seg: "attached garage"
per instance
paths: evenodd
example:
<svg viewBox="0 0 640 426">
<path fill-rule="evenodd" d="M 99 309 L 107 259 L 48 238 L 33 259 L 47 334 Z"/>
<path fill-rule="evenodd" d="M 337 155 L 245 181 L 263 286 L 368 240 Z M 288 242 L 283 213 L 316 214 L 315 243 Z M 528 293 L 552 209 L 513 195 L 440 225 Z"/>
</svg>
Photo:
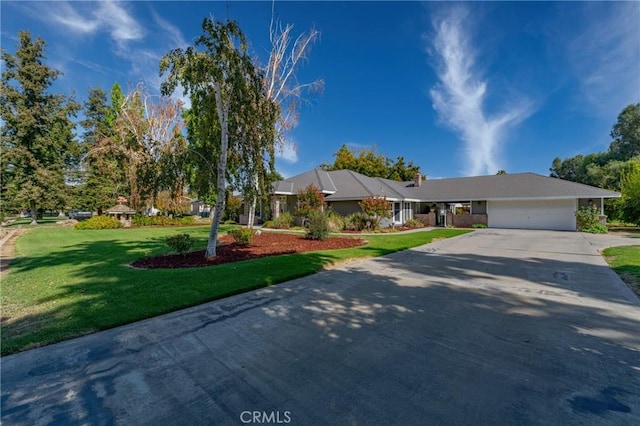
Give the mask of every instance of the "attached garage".
<svg viewBox="0 0 640 426">
<path fill-rule="evenodd" d="M 537 200 L 496 200 L 488 201 L 488 227 L 500 228 L 535 229 L 565 230 L 576 231 L 576 221 L 575 217 L 576 207 L 576 199 L 539 199 Z"/>
</svg>

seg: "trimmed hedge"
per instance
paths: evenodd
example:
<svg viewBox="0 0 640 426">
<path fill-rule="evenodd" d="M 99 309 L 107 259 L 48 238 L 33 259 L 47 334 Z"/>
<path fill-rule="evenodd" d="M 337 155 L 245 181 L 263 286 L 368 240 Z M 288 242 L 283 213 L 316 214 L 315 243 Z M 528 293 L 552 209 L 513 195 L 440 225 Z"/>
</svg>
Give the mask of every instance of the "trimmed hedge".
<svg viewBox="0 0 640 426">
<path fill-rule="evenodd" d="M 166 216 L 155 216 L 135 215 L 132 219 L 132 226 L 178 226 L 191 225 L 195 223 L 195 219 L 191 216 L 187 216 L 175 218 L 171 218 Z"/>
<path fill-rule="evenodd" d="M 104 215 L 98 215 L 78 223 L 74 227 L 74 229 L 85 230 L 108 229 L 115 229 L 123 227 L 123 224 L 118 220 L 116 218 Z"/>
</svg>

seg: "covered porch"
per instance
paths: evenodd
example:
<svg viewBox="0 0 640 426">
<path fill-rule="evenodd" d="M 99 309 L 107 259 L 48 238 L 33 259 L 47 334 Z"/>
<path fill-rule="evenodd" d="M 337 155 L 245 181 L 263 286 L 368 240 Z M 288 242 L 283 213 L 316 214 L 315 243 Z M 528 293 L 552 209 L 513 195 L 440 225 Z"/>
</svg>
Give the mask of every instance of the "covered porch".
<svg viewBox="0 0 640 426">
<path fill-rule="evenodd" d="M 444 201 L 422 202 L 417 203 L 419 212 L 414 217 L 428 226 L 439 226 L 444 227 L 448 226 L 459 227 L 471 227 L 477 224 L 484 225 L 488 225 L 487 206 L 487 200 L 469 200 L 467 201 Z"/>
</svg>

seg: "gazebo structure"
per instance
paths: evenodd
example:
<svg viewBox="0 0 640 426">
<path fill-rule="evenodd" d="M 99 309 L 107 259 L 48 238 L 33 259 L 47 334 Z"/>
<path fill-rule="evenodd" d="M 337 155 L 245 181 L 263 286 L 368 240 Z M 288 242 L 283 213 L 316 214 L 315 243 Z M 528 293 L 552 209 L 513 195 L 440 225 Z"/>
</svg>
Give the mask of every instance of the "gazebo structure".
<svg viewBox="0 0 640 426">
<path fill-rule="evenodd" d="M 137 213 L 137 211 L 124 204 L 128 201 L 123 197 L 118 197 L 118 204 L 115 206 L 106 210 L 105 214 L 113 216 L 117 219 L 126 227 L 131 227 L 131 216 Z"/>
</svg>

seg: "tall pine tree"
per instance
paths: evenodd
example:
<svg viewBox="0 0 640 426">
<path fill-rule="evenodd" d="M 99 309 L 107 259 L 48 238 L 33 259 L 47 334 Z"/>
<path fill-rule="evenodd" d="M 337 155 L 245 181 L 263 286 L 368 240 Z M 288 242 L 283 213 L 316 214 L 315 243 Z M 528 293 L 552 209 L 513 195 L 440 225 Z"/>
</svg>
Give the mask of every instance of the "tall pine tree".
<svg viewBox="0 0 640 426">
<path fill-rule="evenodd" d="M 20 31 L 16 54 L 11 54 L 3 49 L 1 54 L 5 67 L 1 77 L 0 108 L 2 147 L 2 194 L 3 202 L 15 208 L 29 208 L 35 224 L 38 207 L 64 208 L 66 192 L 65 178 L 76 163 L 77 146 L 73 138 L 74 123 L 69 119 L 79 110 L 78 104 L 66 96 L 49 92 L 50 86 L 61 73 L 43 63 L 45 42 L 39 37 L 34 41 L 28 31 Z"/>
</svg>

